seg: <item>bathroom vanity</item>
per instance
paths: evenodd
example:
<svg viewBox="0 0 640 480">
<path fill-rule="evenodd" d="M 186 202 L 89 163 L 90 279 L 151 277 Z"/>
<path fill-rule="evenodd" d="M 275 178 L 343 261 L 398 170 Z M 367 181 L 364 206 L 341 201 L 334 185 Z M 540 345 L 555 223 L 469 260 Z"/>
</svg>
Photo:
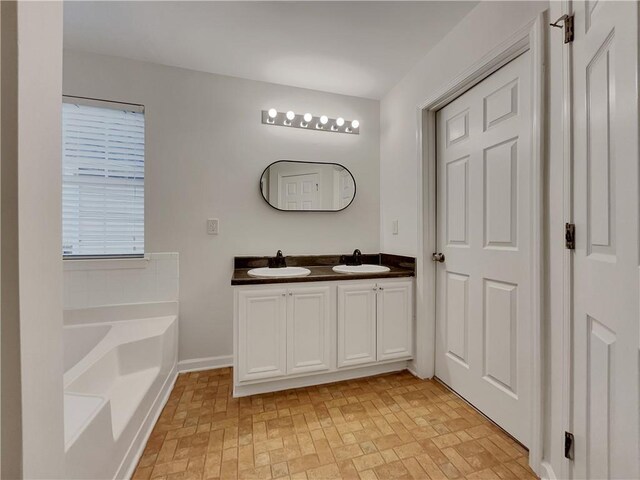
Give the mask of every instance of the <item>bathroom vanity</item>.
<svg viewBox="0 0 640 480">
<path fill-rule="evenodd" d="M 234 288 L 234 396 L 242 396 L 324 383 L 405 369 L 414 352 L 414 288 L 415 262 L 412 258 L 382 255 L 362 255 L 363 270 L 373 270 L 372 265 L 385 265 L 389 271 L 341 273 L 333 269 L 342 262 L 340 256 L 320 256 L 286 257 L 288 267 L 305 267 L 310 272 L 303 276 L 284 278 L 275 276 L 253 277 L 249 272 L 267 265 L 268 257 L 236 257 L 232 284 Z"/>
</svg>

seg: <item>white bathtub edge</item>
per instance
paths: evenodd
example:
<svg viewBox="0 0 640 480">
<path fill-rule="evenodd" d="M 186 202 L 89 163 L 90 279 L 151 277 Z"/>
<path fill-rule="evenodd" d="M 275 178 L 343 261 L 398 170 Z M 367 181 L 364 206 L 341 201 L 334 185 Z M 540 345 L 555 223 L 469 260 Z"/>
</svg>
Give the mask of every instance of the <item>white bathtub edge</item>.
<svg viewBox="0 0 640 480">
<path fill-rule="evenodd" d="M 177 379 L 178 373 L 177 364 L 175 364 L 167 377 L 154 402 L 153 406 L 149 411 L 128 450 L 114 478 L 117 479 L 130 479 L 143 453 L 149 438 L 159 418 L 162 411 L 168 400 Z"/>
<path fill-rule="evenodd" d="M 179 373 L 193 372 L 206 370 L 227 367 L 231 367 L 233 364 L 233 355 L 227 355 L 223 356 L 209 357 L 184 360 L 179 361 L 177 368 Z"/>
</svg>

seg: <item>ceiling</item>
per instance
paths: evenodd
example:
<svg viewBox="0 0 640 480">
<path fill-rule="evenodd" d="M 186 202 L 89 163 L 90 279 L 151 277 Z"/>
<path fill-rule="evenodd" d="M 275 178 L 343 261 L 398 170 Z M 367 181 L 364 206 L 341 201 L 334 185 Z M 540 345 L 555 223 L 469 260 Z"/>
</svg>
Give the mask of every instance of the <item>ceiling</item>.
<svg viewBox="0 0 640 480">
<path fill-rule="evenodd" d="M 72 2 L 64 2 L 64 48 L 123 57 L 195 70 L 355 96 L 378 99 L 390 89 L 442 38 L 475 6 L 478 2 L 407 2 L 399 1 L 379 2 L 357 1 L 324 2 L 320 1 L 284 2 L 163 2 L 157 1 L 135 2 Z"/>
</svg>

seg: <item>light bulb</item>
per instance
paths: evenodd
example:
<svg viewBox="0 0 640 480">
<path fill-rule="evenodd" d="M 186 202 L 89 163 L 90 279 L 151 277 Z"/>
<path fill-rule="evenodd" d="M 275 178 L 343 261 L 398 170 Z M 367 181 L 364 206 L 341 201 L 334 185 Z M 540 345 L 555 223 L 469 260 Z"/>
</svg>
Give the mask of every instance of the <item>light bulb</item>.
<svg viewBox="0 0 640 480">
<path fill-rule="evenodd" d="M 269 118 L 274 119 L 276 118 L 277 114 L 277 110 L 273 108 L 272 108 L 268 110 L 268 114 Z"/>
<path fill-rule="evenodd" d="M 295 116 L 295 113 L 292 111 L 288 111 L 286 114 L 286 118 L 290 121 L 294 120 Z"/>
<path fill-rule="evenodd" d="M 303 119 L 304 117 L 304 121 L 308 123 L 311 122 L 311 121 L 313 117 L 311 113 L 305 113 Z"/>
<path fill-rule="evenodd" d="M 342 127 L 344 125 L 345 121 L 342 117 L 338 117 L 336 120 L 336 124 L 338 127 Z"/>
<path fill-rule="evenodd" d="M 351 122 L 351 126 L 353 129 L 357 129 L 359 126 L 359 121 L 357 120 L 352 120 Z"/>
<path fill-rule="evenodd" d="M 320 122 L 322 125 L 326 125 L 328 122 L 328 117 L 326 115 L 322 115 L 320 118 Z"/>
</svg>

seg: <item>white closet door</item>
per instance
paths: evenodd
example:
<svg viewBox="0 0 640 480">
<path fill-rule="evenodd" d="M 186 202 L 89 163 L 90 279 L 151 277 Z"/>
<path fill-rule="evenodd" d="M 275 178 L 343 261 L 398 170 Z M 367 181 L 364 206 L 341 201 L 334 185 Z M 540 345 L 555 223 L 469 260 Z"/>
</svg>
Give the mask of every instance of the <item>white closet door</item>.
<svg viewBox="0 0 640 480">
<path fill-rule="evenodd" d="M 529 444 L 531 424 L 530 400 L 531 364 L 530 234 L 531 212 L 530 186 L 531 132 L 530 53 L 526 52 L 490 76 L 437 113 L 437 224 L 438 250 L 445 254 L 445 261 L 437 266 L 437 296 L 436 375 L 485 414 L 525 445 Z"/>
<path fill-rule="evenodd" d="M 576 247 L 574 260 L 573 363 L 573 425 L 575 440 L 574 478 L 605 479 L 640 479 L 638 368 L 639 356 L 639 301 L 638 174 L 638 4 L 634 2 L 589 2 L 575 2 L 575 39 L 573 45 L 573 69 L 574 215 L 576 227 Z"/>
</svg>

